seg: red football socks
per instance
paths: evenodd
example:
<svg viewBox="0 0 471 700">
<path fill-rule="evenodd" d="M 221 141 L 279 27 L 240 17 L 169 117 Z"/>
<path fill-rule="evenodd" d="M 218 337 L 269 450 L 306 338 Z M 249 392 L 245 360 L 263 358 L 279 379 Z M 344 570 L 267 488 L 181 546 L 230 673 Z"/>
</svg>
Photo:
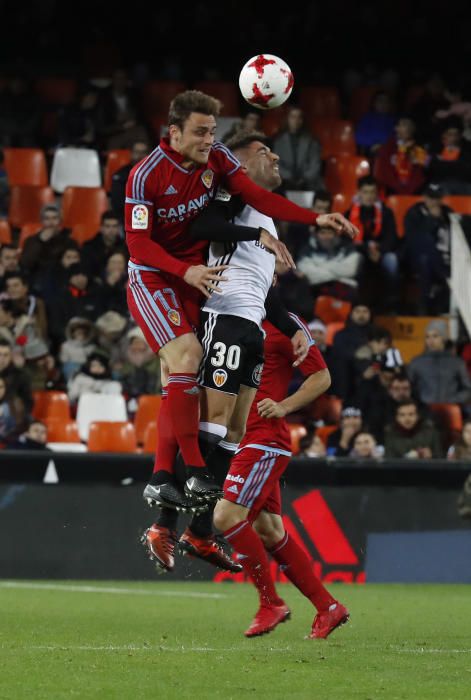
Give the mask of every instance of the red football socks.
<svg viewBox="0 0 471 700">
<path fill-rule="evenodd" d="M 287 577 L 299 590 L 303 595 L 307 597 L 318 610 L 321 611 L 328 609 L 331 604 L 336 602 L 318 578 L 314 575 L 312 566 L 313 562 L 310 558 L 296 542 L 286 532 L 282 540 L 269 551 L 271 555 L 279 564 L 283 566 L 283 572 Z"/>
<path fill-rule="evenodd" d="M 173 470 L 174 464 L 178 450 L 178 444 L 173 430 L 169 408 L 169 404 L 166 390 L 162 390 L 162 398 L 157 422 L 158 432 L 158 440 L 154 465 L 153 473 L 164 471 L 173 474 Z"/>
<path fill-rule="evenodd" d="M 206 465 L 201 453 L 198 442 L 199 424 L 199 391 L 196 379 L 196 374 L 170 374 L 168 381 L 168 404 L 174 433 L 184 461 L 187 466 L 198 467 L 205 467 Z"/>
<path fill-rule="evenodd" d="M 283 600 L 277 595 L 274 582 L 270 572 L 270 563 L 265 549 L 262 542 L 248 521 L 244 520 L 223 533 L 225 538 L 228 540 L 238 554 L 242 555 L 240 562 L 253 581 L 258 591 L 261 605 L 279 605 L 283 604 Z"/>
</svg>

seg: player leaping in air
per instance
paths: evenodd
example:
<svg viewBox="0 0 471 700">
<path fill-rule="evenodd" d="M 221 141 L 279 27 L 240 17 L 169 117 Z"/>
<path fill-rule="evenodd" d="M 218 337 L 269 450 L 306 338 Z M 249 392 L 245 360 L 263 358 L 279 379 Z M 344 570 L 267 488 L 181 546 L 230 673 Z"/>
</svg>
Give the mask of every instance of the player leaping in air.
<svg viewBox="0 0 471 700">
<path fill-rule="evenodd" d="M 128 294 L 128 304 L 132 315 L 143 331 L 150 346 L 160 357 L 162 369 L 162 385 L 167 395 L 162 402 L 158 422 L 159 441 L 151 484 L 172 496 L 175 454 L 180 450 L 187 469 L 186 494 L 212 501 L 221 495 L 220 489 L 209 475 L 198 442 L 199 420 L 199 395 L 197 375 L 202 356 L 202 348 L 194 333 L 198 323 L 201 295 L 208 296 L 208 290 L 217 290 L 217 283 L 224 266 L 209 269 L 204 263 L 207 241 L 193 241 L 188 234 L 188 225 L 212 200 L 219 185 L 223 185 L 231 194 L 240 194 L 243 200 L 268 216 L 309 224 L 330 225 L 338 230 L 353 231 L 352 224 L 339 214 L 317 215 L 257 186 L 242 172 L 239 162 L 225 146 L 215 142 L 216 119 L 220 106 L 219 101 L 198 91 L 188 91 L 177 96 L 171 103 L 169 113 L 169 134 L 151 154 L 132 169 L 126 187 L 126 239 L 130 254 Z M 278 247 L 278 256 L 284 257 L 283 249 Z"/>
</svg>

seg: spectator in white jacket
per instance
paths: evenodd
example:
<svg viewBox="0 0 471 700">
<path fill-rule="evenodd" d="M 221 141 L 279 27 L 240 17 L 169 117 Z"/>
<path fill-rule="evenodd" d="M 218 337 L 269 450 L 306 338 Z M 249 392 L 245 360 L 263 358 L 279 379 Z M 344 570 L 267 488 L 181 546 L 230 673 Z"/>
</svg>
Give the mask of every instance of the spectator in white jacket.
<svg viewBox="0 0 471 700">
<path fill-rule="evenodd" d="M 122 394 L 122 387 L 121 383 L 112 379 L 107 359 L 101 353 L 92 353 L 81 369 L 68 383 L 68 395 L 71 403 L 76 403 L 82 393 L 89 393 Z"/>
</svg>

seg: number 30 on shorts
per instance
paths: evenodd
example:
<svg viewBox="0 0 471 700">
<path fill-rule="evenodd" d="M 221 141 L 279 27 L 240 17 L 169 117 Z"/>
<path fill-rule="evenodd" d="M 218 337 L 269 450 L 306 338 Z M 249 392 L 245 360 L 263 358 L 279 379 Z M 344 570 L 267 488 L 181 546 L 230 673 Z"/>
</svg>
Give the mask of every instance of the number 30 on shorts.
<svg viewBox="0 0 471 700">
<path fill-rule="evenodd" d="M 211 357 L 211 364 L 215 367 L 221 367 L 225 364 L 229 370 L 234 370 L 238 369 L 240 362 L 240 357 L 241 351 L 239 345 L 231 345 L 228 349 L 225 343 L 219 341 L 214 343 L 213 348 L 215 355 Z"/>
</svg>

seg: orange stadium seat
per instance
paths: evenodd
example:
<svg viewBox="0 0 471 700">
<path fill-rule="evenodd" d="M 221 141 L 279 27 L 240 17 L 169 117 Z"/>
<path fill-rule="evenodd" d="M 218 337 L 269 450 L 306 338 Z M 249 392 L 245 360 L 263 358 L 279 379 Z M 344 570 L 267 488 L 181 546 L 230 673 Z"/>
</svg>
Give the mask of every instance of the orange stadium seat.
<svg viewBox="0 0 471 700">
<path fill-rule="evenodd" d="M 460 214 L 471 215 L 471 196 L 461 195 L 452 195 L 443 197 L 443 203 L 449 206 L 456 212 Z"/>
<path fill-rule="evenodd" d="M 321 426 L 317 428 L 315 432 L 317 436 L 319 436 L 323 442 L 327 447 L 327 440 L 329 435 L 334 432 L 338 429 L 338 425 L 327 425 L 325 426 Z"/>
<path fill-rule="evenodd" d="M 422 200 L 422 197 L 415 195 L 389 195 L 386 200 L 386 204 L 393 210 L 396 221 L 398 236 L 403 238 L 404 232 L 404 217 L 407 212 L 413 205 Z"/>
<path fill-rule="evenodd" d="M 326 345 L 332 345 L 334 337 L 337 332 L 345 327 L 345 322 L 331 322 L 327 324 L 326 341 Z"/>
<path fill-rule="evenodd" d="M 136 451 L 137 447 L 136 434 L 133 424 L 129 421 L 121 422 L 93 421 L 89 426 L 88 449 L 91 452 L 120 452 L 131 453 Z"/>
<path fill-rule="evenodd" d="M 128 149 L 114 149 L 107 152 L 104 174 L 104 187 L 107 193 L 111 191 L 112 181 L 112 177 L 115 172 L 126 165 L 130 163 L 131 157 L 131 151 Z"/>
<path fill-rule="evenodd" d="M 357 190 L 357 182 L 360 177 L 370 174 L 370 166 L 368 160 L 360 156 L 344 154 L 345 155 L 332 156 L 326 160 L 325 183 L 328 190 L 335 193 L 339 192 L 350 198 L 354 196 Z"/>
<path fill-rule="evenodd" d="M 34 403 L 32 413 L 36 419 L 45 421 L 51 419 L 69 421 L 71 417 L 70 408 L 70 404 L 68 396 L 65 392 L 42 390 L 33 392 Z"/>
<path fill-rule="evenodd" d="M 300 441 L 307 433 L 307 429 L 303 424 L 297 423 L 289 423 L 288 426 L 290 432 L 291 440 L 291 449 L 294 455 L 298 454 L 300 450 Z"/>
<path fill-rule="evenodd" d="M 138 407 L 134 419 L 134 424 L 136 431 L 137 440 L 139 444 L 144 444 L 146 429 L 149 424 L 156 422 L 162 400 L 160 395 L 141 395 L 138 400 Z"/>
<path fill-rule="evenodd" d="M 80 187 L 67 187 L 64 192 L 62 199 L 63 219 L 64 226 L 71 228 L 78 224 L 86 225 L 97 232 L 99 228 L 101 215 L 109 208 L 108 198 L 104 188 Z"/>
<path fill-rule="evenodd" d="M 45 154 L 43 150 L 36 148 L 4 148 L 5 166 L 7 173 L 10 187 L 17 185 L 34 185 L 40 187 L 48 186 L 48 175 Z"/>
<path fill-rule="evenodd" d="M 0 244 L 12 244 L 12 237 L 10 224 L 5 220 L 0 220 Z"/>
<path fill-rule="evenodd" d="M 53 419 L 47 419 L 46 421 L 48 432 L 48 442 L 75 443 L 81 443 L 80 439 L 77 422 L 73 420 L 64 420 L 55 418 Z"/>
<path fill-rule="evenodd" d="M 447 403 L 434 403 L 429 405 L 432 414 L 437 420 L 440 425 L 441 425 L 446 437 L 450 443 L 457 439 L 460 435 L 463 427 L 463 419 L 461 410 L 459 404 Z"/>
<path fill-rule="evenodd" d="M 24 245 L 26 239 L 38 233 L 41 229 L 41 222 L 31 222 L 25 224 L 21 227 L 19 240 L 18 245 L 19 248 L 22 249 Z"/>
<path fill-rule="evenodd" d="M 236 116 L 240 114 L 239 94 L 235 83 L 230 81 L 199 81 L 194 84 L 194 89 L 199 90 L 216 98 L 222 102 L 221 116 Z"/>
<path fill-rule="evenodd" d="M 168 114 L 169 105 L 173 98 L 179 93 L 185 90 L 187 87 L 185 83 L 180 81 L 164 81 L 150 80 L 143 86 L 142 95 L 142 100 L 144 111 L 148 116 L 155 115 L 164 115 Z"/>
<path fill-rule="evenodd" d="M 299 106 L 303 109 L 308 120 L 316 118 L 326 118 L 339 119 L 341 116 L 341 109 L 339 93 L 336 87 L 310 86 L 305 86 L 300 89 Z"/>
<path fill-rule="evenodd" d="M 320 295 L 316 300 L 314 310 L 314 315 L 322 320 L 326 324 L 334 322 L 345 322 L 351 310 L 351 303 L 326 295 Z"/>
<path fill-rule="evenodd" d="M 346 154 L 352 155 L 356 155 L 356 144 L 353 123 L 346 120 L 337 119 L 315 118 L 310 121 L 311 132 L 319 139 L 322 149 L 322 158 L 325 159 L 331 156 Z"/>
<path fill-rule="evenodd" d="M 77 81 L 72 79 L 52 77 L 44 77 L 37 80 L 35 87 L 36 92 L 43 102 L 47 104 L 58 105 L 67 105 L 72 103 L 76 98 L 78 90 Z"/>
<path fill-rule="evenodd" d="M 10 191 L 9 214 L 9 220 L 12 226 L 20 228 L 26 223 L 40 221 L 40 210 L 44 204 L 56 202 L 53 190 L 49 186 L 42 187 L 27 185 L 17 185 L 12 187 Z"/>
<path fill-rule="evenodd" d="M 158 441 L 158 437 L 157 424 L 154 420 L 154 422 L 148 424 L 145 431 L 143 443 L 143 449 L 142 447 L 144 453 L 155 453 L 157 447 Z"/>
</svg>

